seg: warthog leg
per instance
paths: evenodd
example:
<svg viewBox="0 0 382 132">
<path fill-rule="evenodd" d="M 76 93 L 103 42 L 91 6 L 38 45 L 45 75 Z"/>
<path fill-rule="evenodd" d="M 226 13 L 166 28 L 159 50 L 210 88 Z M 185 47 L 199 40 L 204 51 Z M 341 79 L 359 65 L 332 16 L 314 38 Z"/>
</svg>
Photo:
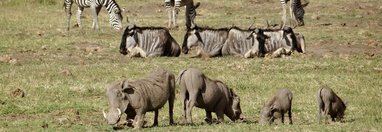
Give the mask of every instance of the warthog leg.
<svg viewBox="0 0 382 132">
<path fill-rule="evenodd" d="M 187 106 L 187 114 L 186 119 L 187 117 L 187 123 L 192 124 L 192 108 L 194 107 L 198 94 L 197 95 L 198 91 L 197 91 L 193 93 L 190 92 L 189 95 L 189 100 Z"/>
<path fill-rule="evenodd" d="M 211 124 L 212 124 L 212 118 L 211 111 L 209 111 L 205 110 L 206 114 L 206 118 L 205 119 L 206 123 Z"/>
<path fill-rule="evenodd" d="M 289 108 L 288 113 L 289 120 L 289 124 L 293 124 L 292 119 L 292 115 L 291 108 Z"/>
<path fill-rule="evenodd" d="M 151 126 L 158 126 L 158 117 L 159 111 L 157 110 L 155 110 L 154 121 L 153 125 Z"/>
<path fill-rule="evenodd" d="M 143 127 L 144 123 L 144 121 L 145 113 L 140 113 L 142 112 L 138 113 L 137 114 L 134 121 L 135 121 L 134 129 L 139 129 Z"/>
</svg>

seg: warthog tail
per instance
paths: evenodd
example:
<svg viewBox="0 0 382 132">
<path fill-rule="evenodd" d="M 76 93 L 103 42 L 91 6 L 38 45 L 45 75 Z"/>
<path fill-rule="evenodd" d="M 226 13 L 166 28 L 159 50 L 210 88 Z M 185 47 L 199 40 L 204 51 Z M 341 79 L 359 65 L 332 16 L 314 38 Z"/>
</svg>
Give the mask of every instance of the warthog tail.
<svg viewBox="0 0 382 132">
<path fill-rule="evenodd" d="M 180 71 L 176 80 L 176 83 L 177 81 L 179 86 L 180 84 L 180 80 L 182 77 L 184 73 L 185 72 L 189 69 L 185 69 L 181 71 L 181 73 Z"/>
</svg>

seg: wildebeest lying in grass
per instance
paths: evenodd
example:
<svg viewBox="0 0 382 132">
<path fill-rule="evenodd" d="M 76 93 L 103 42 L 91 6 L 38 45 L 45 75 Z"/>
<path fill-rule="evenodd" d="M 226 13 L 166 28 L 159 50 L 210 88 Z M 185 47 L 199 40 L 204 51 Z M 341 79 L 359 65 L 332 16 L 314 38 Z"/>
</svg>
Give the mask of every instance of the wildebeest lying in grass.
<svg viewBox="0 0 382 132">
<path fill-rule="evenodd" d="M 188 54 L 189 50 L 193 48 L 196 48 L 197 50 L 195 55 L 191 55 L 191 57 L 203 57 L 201 56 L 208 57 L 212 57 L 221 56 L 221 50 L 227 38 L 228 33 L 229 29 L 227 28 L 214 29 L 212 28 L 199 27 L 195 26 L 187 30 L 186 34 L 185 34 L 182 46 L 182 51 L 184 54 Z"/>
<path fill-rule="evenodd" d="M 329 123 L 327 121 L 328 115 L 330 115 L 332 119 L 332 121 L 340 121 L 343 119 L 344 113 L 346 109 L 346 102 L 343 102 L 340 97 L 337 96 L 337 95 L 333 90 L 326 86 L 321 86 L 319 90 L 318 89 L 317 98 L 319 114 L 318 116 L 319 118 L 319 123 L 321 123 L 321 117 L 324 116 L 325 116 L 325 123 Z"/>
<path fill-rule="evenodd" d="M 228 88 L 224 83 L 218 80 L 213 80 L 205 76 L 200 70 L 193 68 L 188 69 L 184 70 L 179 73 L 179 84 L 181 89 L 180 93 L 181 93 L 183 109 L 183 116 L 188 124 L 192 123 L 192 116 L 191 111 L 194 106 L 205 109 L 206 115 L 206 123 L 212 123 L 212 117 L 211 112 L 215 112 L 217 116 L 219 123 L 224 121 L 224 115 L 228 116 L 232 121 L 244 119 L 241 109 L 240 104 L 240 98 L 235 94 L 233 90 Z"/>
<path fill-rule="evenodd" d="M 300 33 L 294 33 L 292 28 L 288 27 L 284 27 L 283 29 L 264 29 L 264 34 L 267 36 L 264 45 L 261 45 L 264 43 L 259 43 L 260 45 L 254 45 L 251 50 L 244 55 L 245 58 L 250 58 L 256 56 L 264 56 L 268 54 L 272 57 L 280 57 L 284 55 L 289 55 L 293 52 L 296 51 L 302 53 L 306 52 L 305 51 L 305 41 L 303 35 Z M 252 35 L 248 36 L 248 39 L 256 37 L 258 33 L 256 33 L 254 28 L 253 32 L 252 30 Z"/>
<path fill-rule="evenodd" d="M 264 32 L 260 29 L 252 29 L 244 30 L 236 27 L 232 27 L 229 31 L 227 40 L 226 41 L 222 49 L 222 53 L 224 56 L 227 55 L 232 55 L 236 56 L 243 57 L 250 52 L 253 47 L 259 47 L 260 45 L 264 45 L 265 41 L 268 37 L 264 35 Z M 248 36 L 251 36 L 251 39 L 247 39 Z M 254 53 L 258 56 L 260 54 Z M 252 33 L 254 33 L 253 37 Z"/>
<path fill-rule="evenodd" d="M 168 29 L 160 27 L 138 27 L 134 25 L 129 25 L 125 30 L 122 37 L 120 48 L 120 53 L 124 55 L 128 55 L 131 57 L 147 57 L 168 56 L 172 56 L 176 57 L 180 55 L 181 50 L 179 45 L 171 35 L 168 30 Z"/>
<path fill-rule="evenodd" d="M 173 74 L 163 69 L 159 69 L 154 71 L 147 76 L 145 78 L 133 81 L 124 80 L 115 82 L 108 86 L 106 94 L 109 100 L 109 109 L 107 113 L 104 112 L 104 116 L 107 120 L 108 124 L 112 125 L 117 123 L 120 119 L 122 112 L 127 113 L 127 120 L 135 119 L 133 124 L 135 129 L 143 127 L 144 121 L 145 113 L 151 111 L 155 111 L 154 123 L 153 126 L 158 126 L 158 110 L 163 107 L 167 100 L 169 103 L 169 118 L 170 124 L 174 124 L 173 117 L 173 108 L 175 96 L 175 78 Z"/>
<path fill-rule="evenodd" d="M 265 104 L 261 111 L 260 116 L 260 121 L 258 121 L 262 124 L 269 123 L 269 124 L 273 123 L 276 118 L 274 114 L 275 113 L 280 113 L 281 115 L 281 122 L 284 123 L 284 115 L 287 111 L 288 112 L 289 122 L 290 124 L 294 123 L 292 121 L 292 115 L 291 110 L 293 95 L 291 91 L 287 89 L 282 89 L 278 91 L 275 96 L 272 97 L 270 101 Z"/>
</svg>

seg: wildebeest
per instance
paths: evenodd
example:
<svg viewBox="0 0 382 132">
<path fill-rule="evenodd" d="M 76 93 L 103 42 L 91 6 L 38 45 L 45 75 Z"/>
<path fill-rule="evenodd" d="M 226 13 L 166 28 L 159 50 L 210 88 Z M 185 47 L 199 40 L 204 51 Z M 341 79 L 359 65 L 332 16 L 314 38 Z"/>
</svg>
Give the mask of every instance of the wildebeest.
<svg viewBox="0 0 382 132">
<path fill-rule="evenodd" d="M 125 30 L 122 37 L 122 41 L 120 45 L 120 53 L 124 55 L 130 54 L 128 55 L 131 57 L 137 56 L 143 57 L 147 57 L 168 56 L 174 56 L 176 57 L 180 55 L 180 47 L 173 37 L 171 35 L 168 30 L 168 29 L 160 27 L 138 27 L 134 25 L 129 25 Z"/>
<path fill-rule="evenodd" d="M 249 58 L 254 56 L 258 54 L 260 54 L 260 56 L 265 56 L 266 54 L 270 54 L 272 58 L 273 57 L 280 57 L 283 55 L 289 55 L 293 52 L 296 51 L 302 53 L 306 52 L 305 51 L 305 41 L 303 35 L 300 33 L 297 34 L 298 36 L 294 33 L 292 28 L 290 27 L 285 27 L 282 29 L 264 29 L 264 33 L 267 37 L 266 41 L 265 41 L 264 45 L 254 46 L 249 53 L 245 55 L 245 58 Z M 253 31 L 252 36 L 247 37 L 249 38 L 253 37 L 255 32 L 254 33 Z"/>
<path fill-rule="evenodd" d="M 169 110 L 170 124 L 174 124 L 173 117 L 173 108 L 175 96 L 175 78 L 173 74 L 165 70 L 161 69 L 157 69 L 144 78 L 139 80 L 131 81 L 127 80 L 119 81 L 113 83 L 107 87 L 106 95 L 107 95 L 109 103 L 109 108 L 107 113 L 103 112 L 104 116 L 107 120 L 108 124 L 116 124 L 120 119 L 122 112 L 127 113 L 127 120 L 134 119 L 134 128 L 139 128 L 143 127 L 144 119 L 146 112 L 154 111 L 155 113 L 153 126 L 158 126 L 158 117 L 159 109 L 163 107 L 167 100 L 169 105 Z"/>
<path fill-rule="evenodd" d="M 199 57 L 203 56 L 208 57 L 212 57 L 221 56 L 221 50 L 227 38 L 228 33 L 229 29 L 227 28 L 214 29 L 210 28 L 199 27 L 195 26 L 187 30 L 186 34 L 185 34 L 182 46 L 182 51 L 184 54 L 188 54 L 189 49 L 194 48 L 198 49 L 197 53 L 194 55 L 191 56 L 193 57 Z"/>
<path fill-rule="evenodd" d="M 319 114 L 318 112 L 319 123 L 321 123 L 321 116 L 325 116 L 325 123 L 327 123 L 328 114 L 329 115 L 330 115 L 332 119 L 332 121 L 340 121 L 343 119 L 344 113 L 346 109 L 346 102 L 343 102 L 340 97 L 337 96 L 337 95 L 333 90 L 326 86 L 321 86 L 319 90 L 318 89 L 317 98 L 318 106 Z"/>
<path fill-rule="evenodd" d="M 218 123 L 224 121 L 224 115 L 228 116 L 232 121 L 244 119 L 241 109 L 240 104 L 240 99 L 233 90 L 228 88 L 222 81 L 217 80 L 213 80 L 207 77 L 198 69 L 193 68 L 189 68 L 181 71 L 178 76 L 179 84 L 181 91 L 180 91 L 182 99 L 183 111 L 183 116 L 188 123 L 192 123 L 192 116 L 191 111 L 194 106 L 205 109 L 206 115 L 206 123 L 212 123 L 212 117 L 211 112 L 215 112 L 218 119 Z"/>
<path fill-rule="evenodd" d="M 229 31 L 227 40 L 226 41 L 222 49 L 222 54 L 225 55 L 231 55 L 243 57 L 246 55 L 244 54 L 249 54 L 250 50 L 254 47 L 259 47 L 259 45 L 264 45 L 265 41 L 267 37 L 261 29 L 244 30 L 236 27 L 232 27 Z M 248 36 L 251 36 L 251 39 L 247 39 Z M 251 35 L 254 30 L 254 36 Z M 261 43 L 263 44 L 258 44 Z"/>
<path fill-rule="evenodd" d="M 292 115 L 291 111 L 293 95 L 291 91 L 287 89 L 283 88 L 284 89 L 279 90 L 276 95 L 271 98 L 271 100 L 266 103 L 263 107 L 260 114 L 260 121 L 258 121 L 262 124 L 268 123 L 271 124 L 276 118 L 274 114 L 275 113 L 280 113 L 281 115 L 281 122 L 284 123 L 284 114 L 288 111 L 289 123 L 292 124 Z"/>
</svg>

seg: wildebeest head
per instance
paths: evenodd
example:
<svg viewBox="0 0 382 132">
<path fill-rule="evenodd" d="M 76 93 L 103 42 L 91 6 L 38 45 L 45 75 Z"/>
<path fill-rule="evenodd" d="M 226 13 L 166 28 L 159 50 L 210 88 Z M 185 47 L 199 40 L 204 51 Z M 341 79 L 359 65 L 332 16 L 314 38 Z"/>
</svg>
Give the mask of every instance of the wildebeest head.
<svg viewBox="0 0 382 132">
<path fill-rule="evenodd" d="M 182 52 L 185 54 L 187 54 L 189 50 L 190 49 L 196 46 L 203 45 L 203 41 L 200 34 L 201 30 L 196 26 L 194 27 L 193 27 L 187 30 L 186 34 L 185 34 L 182 46 Z"/>
<path fill-rule="evenodd" d="M 119 31 L 123 28 L 122 26 L 122 22 L 123 18 L 122 13 L 124 10 L 125 9 L 120 9 L 118 5 L 116 3 L 115 7 L 108 11 L 110 15 L 109 16 L 110 23 L 112 28 Z"/>
<path fill-rule="evenodd" d="M 264 106 L 261 111 L 260 114 L 260 118 L 259 122 L 260 124 L 264 124 L 268 123 L 270 124 L 274 119 L 274 118 L 273 114 L 276 110 L 274 105 L 264 105 Z"/>
<path fill-rule="evenodd" d="M 247 38 L 247 39 L 251 39 L 255 40 L 255 39 L 257 40 L 253 42 L 255 43 L 253 44 L 258 43 L 259 48 L 258 46 L 258 48 L 260 52 L 257 56 L 261 56 L 265 54 L 266 50 L 265 49 L 265 45 L 266 39 L 267 39 L 271 38 L 263 33 L 265 32 L 261 29 L 257 28 L 256 29 L 252 29 L 252 31 L 248 37 Z"/>
<path fill-rule="evenodd" d="M 232 105 L 231 107 L 233 111 L 234 115 L 234 120 L 244 120 L 245 118 L 242 113 L 241 107 L 240 104 L 240 97 L 236 95 L 236 94 L 231 88 L 230 91 L 232 99 Z"/>
<path fill-rule="evenodd" d="M 283 37 L 288 40 L 287 41 L 291 43 L 292 49 L 293 50 L 297 50 L 299 52 L 304 53 L 305 51 L 305 44 L 303 36 L 298 36 L 301 38 L 297 39 L 296 35 L 291 27 L 285 27 L 281 30 L 283 30 Z"/>
<path fill-rule="evenodd" d="M 120 53 L 124 55 L 127 55 L 129 52 L 128 48 L 129 49 L 134 48 L 138 43 L 138 38 L 137 34 L 142 32 L 140 28 L 134 25 L 129 25 L 125 30 L 123 34 L 121 43 L 120 48 Z"/>
<path fill-rule="evenodd" d="M 122 91 L 123 85 L 125 81 L 120 81 L 122 82 L 116 82 L 107 87 L 106 95 L 108 98 L 109 104 L 109 108 L 107 112 L 103 111 L 103 115 L 106 120 L 107 120 L 108 124 L 112 125 L 118 123 L 120 119 L 122 112 L 124 112 L 126 109 L 128 104 L 128 100 L 126 98 L 126 94 L 123 92 Z"/>
</svg>

